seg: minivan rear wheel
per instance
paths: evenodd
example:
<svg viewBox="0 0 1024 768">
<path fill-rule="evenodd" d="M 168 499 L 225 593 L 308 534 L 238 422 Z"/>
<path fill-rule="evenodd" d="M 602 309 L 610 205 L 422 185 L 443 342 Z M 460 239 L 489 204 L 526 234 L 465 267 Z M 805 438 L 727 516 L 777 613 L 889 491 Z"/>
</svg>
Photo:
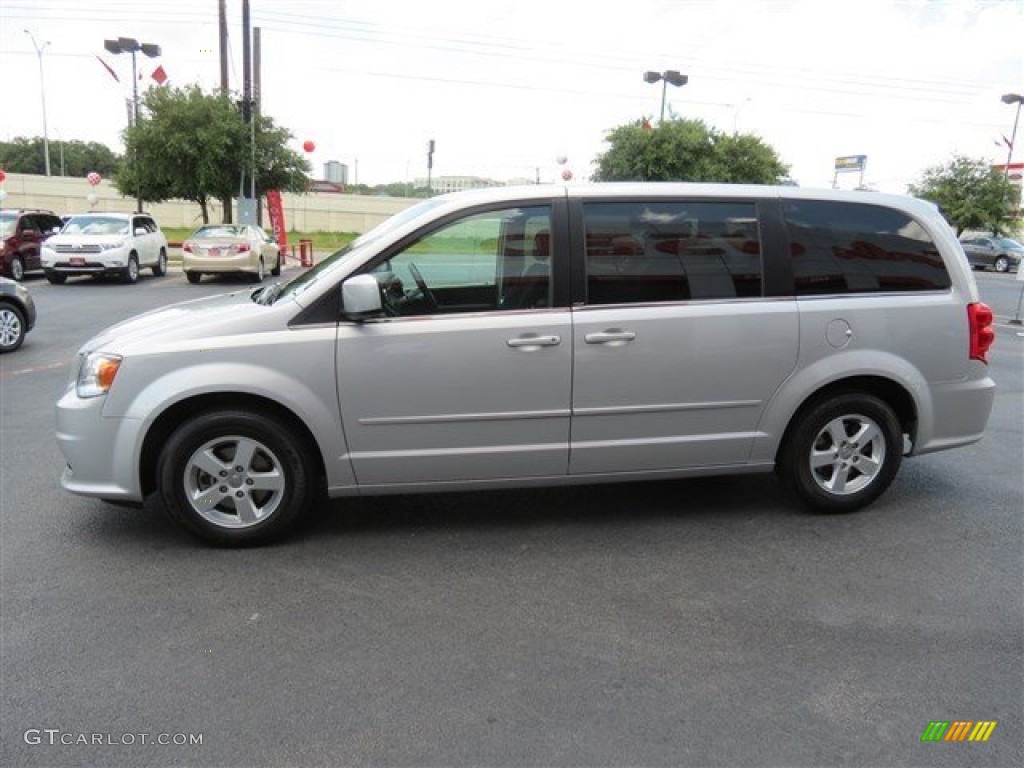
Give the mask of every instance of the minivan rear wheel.
<svg viewBox="0 0 1024 768">
<path fill-rule="evenodd" d="M 240 546 L 266 543 L 282 536 L 307 512 L 314 499 L 314 475 L 304 457 L 303 442 L 290 426 L 276 419 L 248 411 L 225 410 L 207 412 L 187 421 L 172 434 L 161 453 L 157 467 L 159 497 L 167 513 L 190 533 L 210 543 L 223 546 Z"/>
<path fill-rule="evenodd" d="M 881 399 L 869 394 L 842 394 L 819 402 L 798 416 L 780 452 L 778 465 L 782 479 L 812 512 L 823 513 L 852 512 L 872 502 L 886 490 L 894 478 L 902 459 L 902 428 L 893 410 Z"/>
</svg>

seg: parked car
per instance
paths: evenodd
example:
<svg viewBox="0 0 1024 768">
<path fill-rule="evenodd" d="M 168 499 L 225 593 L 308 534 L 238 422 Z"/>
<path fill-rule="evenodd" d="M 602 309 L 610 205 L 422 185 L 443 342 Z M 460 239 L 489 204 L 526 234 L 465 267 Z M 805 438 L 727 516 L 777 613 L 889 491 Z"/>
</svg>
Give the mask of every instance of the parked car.
<svg viewBox="0 0 1024 768">
<path fill-rule="evenodd" d="M 240 273 L 250 273 L 256 282 L 262 282 L 268 270 L 271 275 L 278 276 L 281 272 L 280 250 L 277 244 L 262 228 L 252 225 L 219 224 L 203 226 L 192 235 L 182 244 L 183 269 L 189 282 L 194 284 L 199 283 L 203 274 Z"/>
<path fill-rule="evenodd" d="M 46 278 L 53 284 L 63 284 L 69 276 L 85 275 L 98 276 L 117 276 L 125 283 L 136 283 L 141 268 L 150 268 L 155 276 L 164 276 L 167 268 L 167 240 L 154 219 L 144 213 L 115 213 L 104 212 L 72 215 L 59 234 L 49 238 L 42 250 L 42 264 Z"/>
<path fill-rule="evenodd" d="M 934 204 L 883 194 L 735 185 L 614 184 L 480 190 L 433 198 L 397 215 L 290 282 L 194 301 L 151 312 L 109 328 L 83 346 L 57 410 L 57 440 L 67 461 L 61 484 L 72 493 L 136 503 L 152 494 L 191 533 L 224 546 L 257 543 L 284 535 L 319 497 L 582 483 L 776 471 L 802 502 L 815 512 L 849 512 L 872 502 L 890 485 L 903 458 L 975 443 L 983 434 L 995 394 L 985 358 L 995 330 L 956 240 Z"/>
<path fill-rule="evenodd" d="M 965 238 L 960 241 L 969 263 L 973 269 L 993 269 L 998 272 L 1005 272 L 1018 269 L 1024 253 L 1024 245 L 1010 238 L 1000 237 L 986 237 L 982 236 Z"/>
<path fill-rule="evenodd" d="M 0 353 L 12 352 L 21 346 L 27 333 L 33 328 L 36 320 L 36 310 L 34 302 L 28 290 L 22 285 L 6 278 L 0 277 Z"/>
<path fill-rule="evenodd" d="M 60 217 L 50 211 L 36 210 L 1 210 L 0 215 L 0 275 L 19 281 L 23 279 L 26 272 L 42 270 L 41 245 L 48 238 L 60 230 L 62 223 Z"/>
</svg>

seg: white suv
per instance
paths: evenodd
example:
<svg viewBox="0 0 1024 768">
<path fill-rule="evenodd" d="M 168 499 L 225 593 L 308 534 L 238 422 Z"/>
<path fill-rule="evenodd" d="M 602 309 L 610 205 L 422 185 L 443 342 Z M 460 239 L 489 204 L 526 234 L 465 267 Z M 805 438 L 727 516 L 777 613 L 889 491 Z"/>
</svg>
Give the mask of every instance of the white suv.
<svg viewBox="0 0 1024 768">
<path fill-rule="evenodd" d="M 167 265 L 167 241 L 153 217 L 139 213 L 103 213 L 74 214 L 66 223 L 61 232 L 47 240 L 42 250 L 42 264 L 46 278 L 53 284 L 64 283 L 69 275 L 116 275 L 125 283 L 137 282 L 140 268 L 151 268 L 155 276 L 165 275 Z"/>
</svg>

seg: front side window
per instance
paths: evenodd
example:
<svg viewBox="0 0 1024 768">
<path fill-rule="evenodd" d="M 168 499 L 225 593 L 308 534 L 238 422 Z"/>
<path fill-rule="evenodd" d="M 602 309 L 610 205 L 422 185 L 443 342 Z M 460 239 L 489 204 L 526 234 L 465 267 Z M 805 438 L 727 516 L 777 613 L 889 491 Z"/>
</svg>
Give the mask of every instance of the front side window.
<svg viewBox="0 0 1024 768">
<path fill-rule="evenodd" d="M 783 206 L 790 237 L 791 258 L 796 295 L 807 295 L 934 290 L 949 289 L 951 281 L 938 248 L 920 224 L 902 212 L 876 205 L 826 201 L 787 201 Z"/>
<path fill-rule="evenodd" d="M 747 202 L 588 202 L 584 207 L 588 304 L 605 304 L 660 302 L 757 297 L 762 295 L 761 247 L 755 205 Z"/>
<path fill-rule="evenodd" d="M 548 206 L 511 208 L 475 214 L 435 229 L 375 267 L 373 273 L 380 284 L 387 314 L 398 316 L 504 310 L 522 310 L 550 307 L 552 297 L 551 232 L 551 214 Z"/>
</svg>

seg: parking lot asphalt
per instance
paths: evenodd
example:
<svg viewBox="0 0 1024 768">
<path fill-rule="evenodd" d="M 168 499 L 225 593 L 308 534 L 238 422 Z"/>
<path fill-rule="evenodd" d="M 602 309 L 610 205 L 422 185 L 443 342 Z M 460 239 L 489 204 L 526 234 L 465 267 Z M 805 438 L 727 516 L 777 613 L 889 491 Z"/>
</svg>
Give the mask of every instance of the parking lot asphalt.
<svg viewBox="0 0 1024 768">
<path fill-rule="evenodd" d="M 351 499 L 324 505 L 298 536 L 278 546 L 234 552 L 198 546 L 154 508 L 124 509 L 66 494 L 57 485 L 63 464 L 53 437 L 53 404 L 64 387 L 75 348 L 96 331 L 124 317 L 168 302 L 247 287 L 242 281 L 208 280 L 193 287 L 176 270 L 163 279 L 144 276 L 136 286 L 75 280 L 61 287 L 30 279 L 41 319 L 21 350 L 0 359 L 0 641 L 0 766 L 654 766 L 1019 765 L 1024 763 L 1024 559 L 1024 331 L 1008 323 L 1019 284 L 1010 276 L 979 275 L 980 290 L 1002 318 L 990 363 L 999 387 L 987 437 L 974 447 L 907 460 L 889 493 L 862 513 L 837 517 L 804 516 L 771 476 L 558 489 Z M 922 742 L 930 722 L 997 722 L 984 742 Z"/>
</svg>

